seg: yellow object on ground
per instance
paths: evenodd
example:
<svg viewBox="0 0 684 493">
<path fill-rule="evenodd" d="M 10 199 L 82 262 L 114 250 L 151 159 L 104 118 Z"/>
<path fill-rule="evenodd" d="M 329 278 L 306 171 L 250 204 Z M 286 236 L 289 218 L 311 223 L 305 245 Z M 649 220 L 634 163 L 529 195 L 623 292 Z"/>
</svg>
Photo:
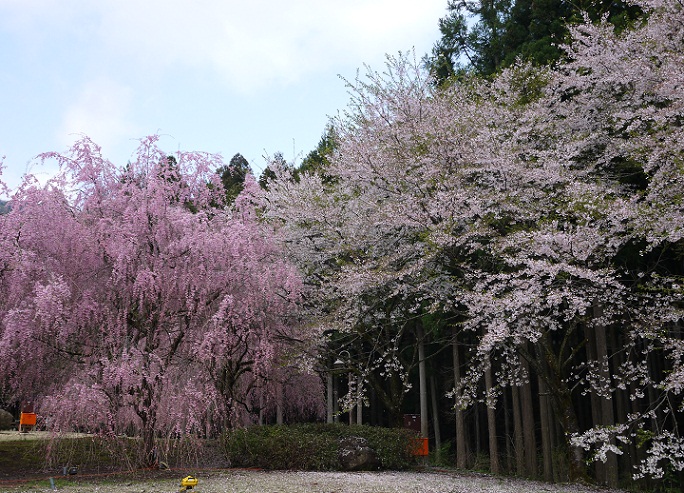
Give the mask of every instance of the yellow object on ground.
<svg viewBox="0 0 684 493">
<path fill-rule="evenodd" d="M 192 476 L 187 476 L 181 480 L 181 487 L 180 492 L 186 491 L 193 488 L 193 487 L 197 486 L 198 482 L 198 479 L 197 479 Z"/>
</svg>

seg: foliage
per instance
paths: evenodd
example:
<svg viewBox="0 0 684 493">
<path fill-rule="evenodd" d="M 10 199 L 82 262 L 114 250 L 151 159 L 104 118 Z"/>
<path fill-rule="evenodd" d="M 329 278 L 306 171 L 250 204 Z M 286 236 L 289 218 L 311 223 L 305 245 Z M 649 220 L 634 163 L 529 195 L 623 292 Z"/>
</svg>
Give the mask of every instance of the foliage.
<svg viewBox="0 0 684 493">
<path fill-rule="evenodd" d="M 383 468 L 395 470 L 405 469 L 415 464 L 415 458 L 411 453 L 411 445 L 415 435 L 408 430 L 376 427 L 314 424 L 303 425 L 251 427 L 229 431 L 223 439 L 227 457 L 232 466 L 247 467 L 256 467 L 266 469 L 313 470 L 336 470 L 340 467 L 338 457 L 339 442 L 342 438 L 353 436 L 367 439 L 370 447 L 377 451 Z"/>
<path fill-rule="evenodd" d="M 270 184 L 265 214 L 313 288 L 308 294 L 324 309 L 312 313 L 313 321 L 345 343 L 361 382 L 349 398 L 354 401 L 378 374 L 388 383 L 392 375 L 406 375 L 414 359 L 398 357 L 409 352 L 417 339 L 415 327 L 430 314 L 427 338 L 442 347 L 451 342 L 449 328 L 469 343 L 465 376 L 456 383 L 453 395 L 457 406 L 496 405 L 507 388 L 526 385 L 532 372 L 547 386 L 572 478 L 585 477 L 585 460 L 607 462 L 634 446 L 639 429 L 654 433 L 648 445 L 630 458 L 635 469 L 625 473 L 662 477 L 670 467 L 682 471 L 683 364 L 681 251 L 684 232 L 682 152 L 684 105 L 680 88 L 684 79 L 682 4 L 675 0 L 630 2 L 630 7 L 647 13 L 647 21 L 621 31 L 605 19 L 569 27 L 568 61 L 550 69 L 522 63 L 503 70 L 490 80 L 468 77 L 438 88 L 409 56 L 390 57 L 383 73 L 371 71 L 348 85 L 354 96 L 348 111 L 335 122 L 338 146 L 325 173 L 333 179 L 303 173 L 297 182 L 286 169 Z M 489 390 L 481 384 L 490 368 L 497 378 Z M 616 414 L 612 398 L 624 403 Z M 588 403 L 595 413 L 581 416 Z M 406 378 L 400 392 L 411 387 Z"/>
<path fill-rule="evenodd" d="M 335 129 L 332 125 L 328 125 L 325 130 L 316 148 L 307 154 L 295 171 L 294 175 L 296 180 L 301 173 L 317 173 L 325 175 L 325 171 L 329 165 L 331 157 L 337 146 Z"/>
<path fill-rule="evenodd" d="M 245 180 L 247 175 L 252 174 L 251 167 L 247 161 L 240 153 L 236 153 L 231 159 L 228 165 L 221 166 L 215 171 L 220 177 L 225 195 L 225 200 L 227 204 L 232 204 L 243 189 Z"/>
<path fill-rule="evenodd" d="M 28 177 L 12 198 L 13 211 L 1 217 L 0 291 L 0 376 L 13 399 L 35 401 L 38 411 L 55 430 L 79 430 L 108 434 L 141 433 L 148 462 L 157 461 L 156 439 L 162 436 L 192 434 L 211 436 L 234 424 L 244 424 L 256 420 L 260 410 L 275 398 L 292 374 L 307 373 L 305 359 L 294 359 L 294 340 L 303 345 L 311 334 L 299 333 L 291 322 L 296 314 L 301 282 L 293 267 L 284 262 L 256 216 L 260 190 L 249 174 L 232 210 L 223 208 L 223 187 L 214 170 L 223 166 L 218 156 L 180 151 L 172 160 L 156 145 L 157 137 L 143 138 L 136 159 L 122 170 L 103 158 L 97 145 L 84 137 L 65 155 L 50 153 L 41 157 L 58 161 L 62 172 L 43 187 Z M 316 386 L 307 387 L 320 395 Z"/>
<path fill-rule="evenodd" d="M 59 476 L 65 467 L 69 469 L 75 467 L 79 475 L 92 473 L 99 474 L 134 470 L 144 463 L 140 439 L 131 437 L 91 436 L 70 437 L 57 435 L 34 439 L 21 438 L 16 440 L 0 440 L 0 470 L 9 477 L 22 477 L 28 473 L 36 474 L 42 471 L 53 471 Z M 225 462 L 220 461 L 221 455 L 218 440 L 204 440 L 192 442 L 187 438 L 160 441 L 160 450 L 164 450 L 161 459 L 168 467 L 216 467 L 225 466 Z"/>
<path fill-rule="evenodd" d="M 585 14 L 595 23 L 605 18 L 618 29 L 623 29 L 640 16 L 641 10 L 628 2 L 601 1 L 571 2 L 560 0 L 531 1 L 527 0 L 449 0 L 446 16 L 439 20 L 440 37 L 426 61 L 437 81 L 442 84 L 450 77 L 466 71 L 473 71 L 479 75 L 490 76 L 522 60 L 537 65 L 547 65 L 560 61 L 564 54 L 561 46 L 568 36 L 567 24 L 582 23 Z"/>
<path fill-rule="evenodd" d="M 276 171 L 274 170 L 289 168 L 289 166 L 286 160 L 281 152 L 276 152 L 269 160 L 269 164 L 263 171 L 259 178 L 259 184 L 262 189 L 268 190 L 269 184 L 272 180 L 276 178 Z"/>
</svg>

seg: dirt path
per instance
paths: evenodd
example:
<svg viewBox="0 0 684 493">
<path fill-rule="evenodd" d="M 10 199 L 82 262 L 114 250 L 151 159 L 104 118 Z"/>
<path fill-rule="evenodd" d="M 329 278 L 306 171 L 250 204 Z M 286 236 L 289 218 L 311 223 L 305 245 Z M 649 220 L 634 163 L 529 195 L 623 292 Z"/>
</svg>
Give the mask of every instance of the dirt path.
<svg viewBox="0 0 684 493">
<path fill-rule="evenodd" d="M 2 430 L 0 433 L 0 441 L 9 441 L 26 440 L 31 441 L 35 440 L 48 439 L 52 437 L 52 433 L 45 431 L 32 431 L 24 433 L 21 433 L 16 430 Z M 58 435 L 63 438 L 74 438 L 90 436 L 91 435 L 80 433 L 67 433 Z"/>
</svg>

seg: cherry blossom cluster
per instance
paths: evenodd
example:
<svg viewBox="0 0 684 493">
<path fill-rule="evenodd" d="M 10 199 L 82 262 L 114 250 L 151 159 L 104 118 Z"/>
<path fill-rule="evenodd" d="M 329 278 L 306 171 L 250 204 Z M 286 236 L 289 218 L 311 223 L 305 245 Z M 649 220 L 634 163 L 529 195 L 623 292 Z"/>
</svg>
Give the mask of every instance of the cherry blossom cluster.
<svg viewBox="0 0 684 493">
<path fill-rule="evenodd" d="M 647 15 L 631 28 L 619 33 L 606 21 L 573 26 L 565 62 L 549 69 L 520 64 L 504 71 L 491 82 L 465 76 L 447 87 L 436 87 L 411 55 L 389 57 L 384 73 L 372 71 L 348 84 L 353 97 L 347 112 L 334 121 L 339 144 L 326 170 L 297 176 L 279 168 L 267 194 L 264 218 L 274 226 L 291 259 L 300 267 L 310 288 L 311 317 L 342 334 L 355 334 L 369 341 L 358 363 L 389 379 L 411 368 L 410 345 L 415 343 L 415 328 L 423 316 L 437 321 L 427 335 L 436 345 L 453 343 L 437 328 L 451 325 L 461 340 L 473 341 L 465 375 L 452 392 L 459 408 L 479 401 L 495 407 L 503 387 L 529 381 L 518 361 L 524 361 L 547 386 L 569 449 L 593 451 L 591 457 L 602 461 L 636 443 L 635 430 L 648 430 L 650 446 L 640 469 L 645 474 L 660 474 L 651 461 L 681 470 L 682 456 L 677 430 L 682 426 L 682 378 L 684 374 L 681 247 L 684 236 L 684 9 L 679 0 L 635 1 Z M 614 412 L 585 430 L 571 404 L 585 401 L 606 410 L 620 393 L 630 404 L 630 419 L 624 423 Z M 498 380 L 491 389 L 481 385 L 485 373 L 492 368 Z M 388 360 L 381 349 L 391 346 L 398 339 L 397 359 Z M 569 454 L 577 471 L 585 468 L 580 453 Z"/>
<path fill-rule="evenodd" d="M 298 352 L 315 333 L 300 332 L 296 323 L 301 297 L 301 280 L 297 270 L 282 257 L 268 230 L 258 219 L 260 187 L 248 176 L 243 193 L 232 207 L 225 203 L 221 182 L 215 170 L 223 165 L 220 156 L 193 152 L 163 153 L 155 136 L 141 140 L 136 157 L 122 169 L 103 158 L 97 145 L 84 136 L 65 154 L 47 153 L 40 159 L 57 161 L 61 172 L 42 186 L 28 176 L 11 198 L 11 212 L 0 217 L 0 369 L 2 389 L 9 398 L 34 402 L 53 430 L 78 429 L 117 435 L 135 429 L 144 436 L 146 452 L 152 454 L 155 438 L 161 434 L 185 434 L 214 435 L 229 426 L 246 424 L 282 405 L 283 392 L 288 393 L 288 412 L 320 413 L 322 408 L 319 378 L 298 365 Z"/>
</svg>

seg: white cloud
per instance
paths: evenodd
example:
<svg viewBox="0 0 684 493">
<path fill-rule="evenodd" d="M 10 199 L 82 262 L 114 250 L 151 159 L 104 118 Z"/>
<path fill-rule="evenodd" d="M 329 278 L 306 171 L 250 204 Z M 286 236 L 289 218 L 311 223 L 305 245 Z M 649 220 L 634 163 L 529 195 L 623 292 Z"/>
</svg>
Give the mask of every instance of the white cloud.
<svg viewBox="0 0 684 493">
<path fill-rule="evenodd" d="M 228 84 L 241 91 L 252 91 L 274 84 L 292 83 L 312 73 L 344 65 L 357 67 L 365 63 L 382 63 L 382 55 L 408 49 L 426 37 L 433 41 L 438 37 L 437 21 L 445 12 L 445 0 L 274 0 L 97 0 L 0 0 L 0 12 L 23 31 L 32 31 L 41 39 L 50 39 L 51 33 L 67 33 L 70 27 L 82 30 L 85 23 L 98 38 L 91 41 L 102 46 L 104 56 L 134 61 L 139 70 L 192 70 L 209 66 L 220 74 Z"/>
<path fill-rule="evenodd" d="M 83 132 L 103 146 L 104 154 L 115 162 L 125 162 L 136 145 L 133 139 L 157 130 L 181 138 L 184 147 L 231 152 L 237 148 L 251 160 L 289 146 L 294 139 L 305 151 L 317 142 L 325 120 L 315 116 L 342 108 L 346 101 L 345 85 L 333 77 L 339 73 L 350 79 L 365 64 L 382 71 L 385 55 L 416 46 L 419 58 L 439 36 L 437 20 L 445 14 L 446 0 L 177 0 L 0 0 L 0 56 L 10 80 L 26 81 L 5 92 L 2 107 L 12 126 L 4 126 L 0 154 L 8 154 L 7 164 L 20 167 L 38 152 L 70 145 Z M 255 122 L 273 123 L 268 128 Z"/>
<path fill-rule="evenodd" d="M 4 29 L 17 35 L 25 41 L 39 43 L 54 36 L 57 32 L 62 33 L 66 32 L 75 25 L 83 22 L 91 10 L 87 2 L 80 0 L 0 0 L 0 26 Z"/>
<path fill-rule="evenodd" d="M 117 146 L 122 140 L 136 135 L 136 129 L 129 119 L 129 114 L 131 110 L 133 93 L 131 89 L 106 78 L 99 78 L 90 81 L 85 85 L 77 99 L 67 108 L 63 116 L 61 125 L 58 130 L 57 140 L 64 146 L 69 146 L 81 135 L 87 135 L 105 149 L 105 156 L 107 149 Z"/>
<path fill-rule="evenodd" d="M 213 1 L 209 0 L 182 1 L 178 0 L 117 0 L 100 2 L 100 33 L 109 50 L 126 54 L 145 66 L 166 69 L 180 65 L 190 70 L 208 65 L 220 73 L 229 84 L 241 91 L 249 91 L 275 84 L 290 83 L 305 77 L 313 72 L 329 70 L 332 66 L 349 65 L 356 67 L 364 63 L 376 63 L 385 52 L 395 53 L 397 49 L 409 50 L 418 37 L 437 36 L 437 21 L 444 11 L 443 0 L 418 3 L 414 0 L 292 0 Z"/>
</svg>

